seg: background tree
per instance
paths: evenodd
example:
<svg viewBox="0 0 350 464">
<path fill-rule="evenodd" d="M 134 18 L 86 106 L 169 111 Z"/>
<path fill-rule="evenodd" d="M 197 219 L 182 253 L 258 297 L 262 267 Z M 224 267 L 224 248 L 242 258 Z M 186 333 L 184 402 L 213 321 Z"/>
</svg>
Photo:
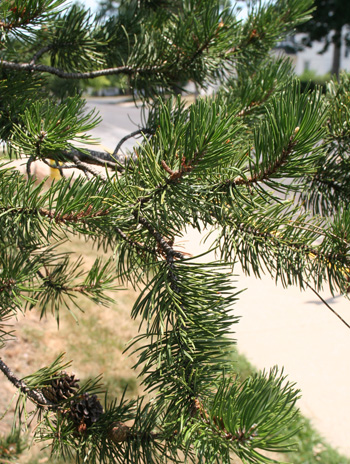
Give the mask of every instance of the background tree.
<svg viewBox="0 0 350 464">
<path fill-rule="evenodd" d="M 333 75 L 339 76 L 340 64 L 341 55 L 343 48 L 350 45 L 350 4 L 341 0 L 315 0 L 314 4 L 315 8 L 312 14 L 312 18 L 308 21 L 298 26 L 297 30 L 305 34 L 302 40 L 303 45 L 310 47 L 316 41 L 324 42 L 324 47 L 319 53 L 323 53 L 327 51 L 330 45 L 334 43 L 333 61 L 331 71 Z"/>
<path fill-rule="evenodd" d="M 331 84 L 325 97 L 318 90 L 303 94 L 288 60 L 272 59 L 268 52 L 283 36 L 307 18 L 311 3 L 304 0 L 284 0 L 253 8 L 244 22 L 237 21 L 233 12 L 210 0 L 179 2 L 175 11 L 152 2 L 122 2 L 117 15 L 97 21 L 81 7 L 62 9 L 62 0 L 3 0 L 0 7 L 1 48 L 0 75 L 0 135 L 11 157 L 26 157 L 28 182 L 4 164 L 0 172 L 0 291 L 1 341 L 5 344 L 11 332 L 6 325 L 7 318 L 36 307 L 41 317 L 51 311 L 58 321 L 61 310 L 73 308 L 78 293 L 99 304 L 108 304 L 107 291 L 126 281 L 142 290 L 130 314 L 142 320 L 139 336 L 128 347 L 137 353 L 145 395 L 128 401 L 125 397 L 102 401 L 103 394 L 99 376 L 82 384 L 69 372 L 62 356 L 23 379 L 1 358 L 0 369 L 19 392 L 18 413 L 31 401 L 39 421 L 35 429 L 36 440 L 49 442 L 53 453 L 64 458 L 74 456 L 78 462 L 229 462 L 233 452 L 249 463 L 269 462 L 263 451 L 288 451 L 298 393 L 277 369 L 254 376 L 240 384 L 229 356 L 233 348 L 231 330 L 236 320 L 231 311 L 238 295 L 229 276 L 237 260 L 246 272 L 259 276 L 264 271 L 285 284 L 320 290 L 326 281 L 333 292 L 346 292 L 349 260 L 349 183 L 346 173 L 336 179 L 349 153 L 349 90 L 347 77 Z M 143 135 L 127 158 L 119 156 L 119 149 L 128 137 L 121 140 L 112 155 L 78 147 L 76 141 L 90 142 L 86 132 L 100 122 L 97 114 L 84 111 L 84 101 L 79 94 L 55 99 L 46 83 L 51 74 L 65 80 L 93 79 L 100 76 L 127 75 L 131 86 L 147 106 L 142 127 L 129 136 Z M 215 230 L 214 246 L 219 254 L 215 263 L 202 264 L 177 249 L 175 242 L 189 224 L 200 231 Z M 59 248 L 73 234 L 92 241 L 102 254 L 85 276 L 81 271 L 81 264 Z M 175 83 L 190 80 L 200 87 L 222 81 L 223 87 L 215 96 L 199 99 L 189 106 L 170 95 Z M 30 172 L 33 160 L 54 160 L 63 177 L 48 189 L 35 184 Z M 320 174 L 320 166 L 332 158 L 332 179 Z M 83 172 L 78 179 L 66 177 L 72 165 Z M 94 164 L 109 168 L 105 176 L 94 172 Z M 113 258 L 103 259 L 103 250 L 113 249 Z"/>
</svg>

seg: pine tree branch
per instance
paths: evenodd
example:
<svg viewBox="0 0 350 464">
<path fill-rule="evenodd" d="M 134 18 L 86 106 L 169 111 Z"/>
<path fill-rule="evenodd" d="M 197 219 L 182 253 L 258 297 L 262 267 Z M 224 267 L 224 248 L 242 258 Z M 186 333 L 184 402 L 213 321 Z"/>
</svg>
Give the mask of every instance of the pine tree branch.
<svg viewBox="0 0 350 464">
<path fill-rule="evenodd" d="M 115 169 L 119 172 L 124 172 L 124 166 L 128 158 L 124 156 L 116 154 L 111 155 L 107 152 L 103 152 L 87 149 L 84 148 L 84 152 L 77 149 L 73 149 L 69 151 L 63 151 L 61 152 L 64 157 L 74 162 L 75 157 L 80 161 L 85 163 L 92 164 L 104 167 L 106 166 L 115 170 Z"/>
<path fill-rule="evenodd" d="M 42 392 L 34 389 L 30 389 L 23 380 L 18 379 L 8 366 L 4 363 L 2 359 L 0 359 L 0 369 L 8 379 L 15 387 L 19 389 L 31 399 L 35 403 L 39 406 L 44 406 L 52 408 L 56 408 L 57 406 L 46 399 Z"/>
<path fill-rule="evenodd" d="M 244 117 L 250 114 L 254 110 L 258 107 L 262 106 L 269 98 L 273 93 L 275 89 L 276 88 L 272 87 L 261 100 L 252 102 L 245 108 L 240 111 L 237 115 L 239 117 Z"/>
<path fill-rule="evenodd" d="M 20 17 L 16 18 L 15 21 L 7 23 L 3 21 L 0 21 L 0 28 L 1 28 L 6 31 L 10 31 L 13 29 L 22 27 L 26 26 L 38 17 L 42 12 L 38 12 L 38 11 L 33 15 L 31 16 L 25 15 L 26 10 L 25 6 L 22 11 L 18 11 L 18 7 L 14 6 L 10 10 L 20 15 Z"/>
<path fill-rule="evenodd" d="M 253 424 L 248 430 L 242 429 L 238 429 L 236 433 L 232 433 L 228 432 L 224 425 L 223 418 L 214 416 L 211 421 L 208 413 L 198 399 L 194 399 L 193 405 L 190 416 L 199 418 L 211 431 L 213 433 L 228 441 L 237 442 L 243 444 L 252 440 L 256 435 L 257 424 Z M 139 440 L 141 434 L 132 432 L 132 427 L 120 422 L 116 422 L 111 428 L 108 433 L 108 438 L 117 444 L 118 444 L 132 440 Z M 154 432 L 149 432 L 149 437 L 153 440 L 160 439 L 162 442 L 164 439 L 161 434 Z M 174 437 L 179 433 L 175 430 L 172 437 Z"/>
<path fill-rule="evenodd" d="M 50 44 L 37 51 L 33 56 L 32 60 L 30 61 L 30 65 L 34 65 L 39 58 L 48 51 L 52 49 L 54 45 Z"/>
<path fill-rule="evenodd" d="M 58 163 L 53 164 L 49 163 L 46 159 L 41 159 L 45 164 L 51 168 L 53 168 L 59 170 L 61 177 L 66 177 L 63 172 L 63 170 L 68 169 L 77 169 L 81 171 L 85 174 L 86 178 L 89 179 L 88 173 L 95 177 L 97 177 L 104 181 L 106 181 L 106 177 L 102 176 L 102 173 L 98 172 L 90 167 L 90 166 L 85 164 L 81 162 L 77 156 L 73 156 L 74 164 L 72 165 L 66 165 L 56 164 Z"/>
<path fill-rule="evenodd" d="M 274 234 L 267 232 L 263 232 L 258 229 L 251 226 L 247 226 L 246 224 L 240 224 L 236 226 L 235 230 L 242 232 L 247 233 L 255 237 L 260 239 L 269 240 L 273 242 L 278 246 L 286 246 L 290 248 L 295 250 L 300 251 L 307 255 L 312 255 L 316 257 L 325 262 L 329 262 L 334 261 L 334 255 L 320 253 L 320 251 L 314 247 L 302 244 L 297 243 L 292 241 L 280 240 L 278 236 Z"/>
<path fill-rule="evenodd" d="M 112 157 L 118 156 L 118 153 L 122 145 L 129 139 L 134 137 L 138 135 L 153 135 L 154 133 L 154 131 L 150 129 L 146 128 L 141 128 L 143 129 L 136 130 L 125 136 L 119 141 L 113 153 Z"/>
<path fill-rule="evenodd" d="M 324 185 L 332 189 L 338 193 L 341 193 L 343 190 L 342 186 L 334 181 L 334 179 L 327 179 L 323 177 L 318 174 L 316 174 L 313 178 L 312 180 Z"/>
<path fill-rule="evenodd" d="M 147 221 L 145 217 L 143 217 L 136 209 L 133 214 L 138 223 L 145 227 L 155 239 L 157 242 L 161 251 L 165 254 L 167 258 L 174 258 L 183 259 L 186 257 L 180 252 L 175 250 L 163 236 Z"/>
<path fill-rule="evenodd" d="M 86 218 L 97 218 L 106 216 L 109 214 L 109 210 L 101 210 L 94 212 L 96 213 L 91 213 L 93 208 L 90 204 L 86 211 L 74 212 L 67 214 L 61 215 L 58 213 L 42 208 L 38 210 L 39 214 L 42 216 L 47 217 L 57 223 L 61 223 L 70 222 L 78 223 L 80 222 L 85 223 Z"/>
<path fill-rule="evenodd" d="M 57 284 L 53 281 L 52 280 L 50 274 L 46 276 L 42 276 L 43 282 L 45 287 L 46 286 L 55 289 L 61 292 L 75 292 L 84 294 L 90 291 L 90 292 L 96 288 L 96 286 L 92 285 L 88 286 L 88 285 L 73 286 L 71 287 L 59 284 Z M 98 286 L 102 283 L 100 282 Z"/>
<path fill-rule="evenodd" d="M 60 172 L 61 177 L 65 177 L 62 171 L 68 169 L 77 169 L 77 165 L 76 164 L 68 165 L 63 165 L 55 163 L 52 164 L 47 161 L 47 160 L 43 158 L 40 160 L 44 162 L 44 164 L 45 164 L 51 168 L 56 169 L 58 169 Z"/>
<path fill-rule="evenodd" d="M 139 197 L 137 200 L 137 205 L 141 205 L 142 206 L 146 204 L 150 201 L 157 195 L 161 193 L 166 189 L 168 185 L 172 183 L 172 182 L 169 178 L 164 184 L 160 184 L 157 186 L 155 188 L 152 193 L 149 194 L 142 197 Z"/>
<path fill-rule="evenodd" d="M 18 63 L 4 60 L 0 60 L 0 64 L 3 68 L 20 71 L 41 72 L 51 74 L 66 79 L 90 79 L 102 76 L 125 74 L 129 76 L 139 74 L 156 74 L 165 71 L 169 65 L 166 63 L 160 66 L 137 67 L 127 66 L 122 66 L 114 68 L 107 68 L 94 71 L 80 72 L 66 72 L 61 69 L 46 65 L 41 64 L 23 63 Z"/>
<path fill-rule="evenodd" d="M 289 156 L 292 152 L 297 142 L 294 139 L 294 133 L 290 138 L 289 142 L 286 148 L 282 150 L 281 155 L 277 158 L 273 164 L 262 171 L 255 174 L 249 178 L 238 177 L 232 181 L 230 180 L 225 182 L 226 185 L 236 185 L 234 186 L 243 185 L 248 185 L 268 180 L 271 176 L 277 172 L 281 167 L 287 163 Z"/>
<path fill-rule="evenodd" d="M 163 72 L 171 67 L 167 61 L 157 66 L 136 67 L 130 66 L 123 66 L 112 68 L 107 68 L 95 71 L 79 72 L 66 72 L 61 69 L 46 65 L 40 64 L 35 64 L 36 60 L 44 53 L 48 50 L 50 46 L 47 46 L 37 52 L 34 56 L 30 63 L 19 63 L 3 60 L 0 61 L 0 65 L 7 69 L 10 69 L 22 71 L 26 70 L 31 72 L 35 71 L 48 73 L 66 79 L 89 79 L 103 76 L 124 74 L 130 76 L 140 74 L 157 74 Z M 183 67 L 190 68 L 194 62 L 205 50 L 209 48 L 211 41 L 218 36 L 220 29 L 225 25 L 221 22 L 220 22 L 213 36 L 209 37 L 202 45 L 198 47 L 192 55 L 187 58 Z"/>
<path fill-rule="evenodd" d="M 161 160 L 161 165 L 166 172 L 170 174 L 169 178 L 165 182 L 164 184 L 157 185 L 151 194 L 138 198 L 137 203 L 139 205 L 144 205 L 153 199 L 155 195 L 162 193 L 166 189 L 168 185 L 176 184 L 179 180 L 192 171 L 196 165 L 204 155 L 204 153 L 200 154 L 196 152 L 192 160 L 191 159 L 187 165 L 184 156 L 182 159 L 181 165 L 179 169 L 175 171 L 168 166 L 164 160 Z"/>
<path fill-rule="evenodd" d="M 95 177 L 99 177 L 102 178 L 101 174 L 96 171 L 88 166 L 88 165 L 82 163 L 76 155 L 75 157 L 74 155 L 73 160 L 77 168 L 78 169 L 82 171 L 86 176 L 88 172 L 89 173 Z"/>
<path fill-rule="evenodd" d="M 200 160 L 205 154 L 205 152 L 201 153 L 196 152 L 191 160 L 186 165 L 186 161 L 185 157 L 182 158 L 180 167 L 178 170 L 174 171 L 168 166 L 164 160 L 160 161 L 163 168 L 166 172 L 170 174 L 168 184 L 172 182 L 174 183 L 181 179 L 182 177 L 193 170 Z"/>
<path fill-rule="evenodd" d="M 27 163 L 26 164 L 26 171 L 28 179 L 31 177 L 31 166 L 34 161 L 34 157 L 32 156 L 31 155 L 28 159 Z"/>
<path fill-rule="evenodd" d="M 200 46 L 197 49 L 193 55 L 189 60 L 187 66 L 192 66 L 197 57 L 201 55 L 206 49 L 208 49 L 212 40 L 217 37 L 220 30 L 225 25 L 221 22 L 220 22 L 213 36 L 209 38 Z"/>
<path fill-rule="evenodd" d="M 93 207 L 90 205 L 85 211 L 73 212 L 62 215 L 54 211 L 43 208 L 34 209 L 26 208 L 16 208 L 10 207 L 6 208 L 4 207 L 0 208 L 0 212 L 7 212 L 10 214 L 18 213 L 19 214 L 27 213 L 29 215 L 38 214 L 51 220 L 58 224 L 70 222 L 77 223 L 85 223 L 86 219 L 103 217 L 108 215 L 111 212 L 108 210 L 99 210 L 94 213 L 91 213 Z"/>
</svg>

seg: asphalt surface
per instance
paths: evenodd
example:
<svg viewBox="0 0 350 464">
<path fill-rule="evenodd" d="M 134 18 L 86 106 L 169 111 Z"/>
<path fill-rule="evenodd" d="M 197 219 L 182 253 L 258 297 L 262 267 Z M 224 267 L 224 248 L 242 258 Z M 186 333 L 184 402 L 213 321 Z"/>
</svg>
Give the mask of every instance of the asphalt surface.
<svg viewBox="0 0 350 464">
<path fill-rule="evenodd" d="M 260 280 L 246 276 L 237 268 L 236 285 L 238 289 L 248 288 L 241 295 L 234 309 L 235 314 L 241 316 L 240 322 L 234 328 L 239 350 L 259 369 L 270 369 L 273 365 L 284 366 L 284 373 L 303 391 L 298 405 L 328 442 L 350 457 L 350 397 L 349 393 L 350 377 L 349 361 L 350 349 L 350 330 L 337 319 L 334 315 L 310 290 L 303 292 L 294 287 L 285 289 L 278 285 L 268 276 Z M 97 107 L 104 121 L 91 133 L 101 138 L 102 147 L 113 150 L 120 139 L 137 128 L 141 121 L 140 112 L 133 104 L 113 99 L 92 99 L 88 101 L 89 108 Z M 341 296 L 332 297 L 326 289 L 321 296 L 350 323 L 350 302 Z M 190 231 L 179 241 L 184 243 L 185 251 L 195 255 L 205 250 L 205 246 L 200 245 L 201 236 L 195 231 Z M 127 144 L 131 148 L 133 140 Z M 211 257 L 205 257 L 208 262 Z"/>
<path fill-rule="evenodd" d="M 138 130 L 142 121 L 140 108 L 136 108 L 133 102 L 129 101 L 123 97 L 114 97 L 110 98 L 91 98 L 87 100 L 86 109 L 89 111 L 95 108 L 103 120 L 96 128 L 91 131 L 91 135 L 100 139 L 100 145 L 102 149 L 106 149 L 113 152 L 115 147 L 122 138 L 134 131 Z M 136 139 L 130 139 L 123 144 L 123 149 L 131 149 L 134 145 Z"/>
</svg>

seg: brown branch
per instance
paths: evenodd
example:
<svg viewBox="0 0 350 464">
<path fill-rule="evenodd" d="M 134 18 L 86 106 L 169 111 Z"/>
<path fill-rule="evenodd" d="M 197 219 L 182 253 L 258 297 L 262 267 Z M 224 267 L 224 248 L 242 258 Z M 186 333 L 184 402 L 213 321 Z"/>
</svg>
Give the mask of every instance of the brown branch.
<svg viewBox="0 0 350 464">
<path fill-rule="evenodd" d="M 166 172 L 170 174 L 170 176 L 167 184 L 174 182 L 176 182 L 180 179 L 186 174 L 192 171 L 198 163 L 203 156 L 205 155 L 205 151 L 201 153 L 196 152 L 191 160 L 189 160 L 188 164 L 186 164 L 186 160 L 184 156 L 182 157 L 180 169 L 176 171 L 174 171 L 168 166 L 164 160 L 160 161 L 163 168 Z"/>
<path fill-rule="evenodd" d="M 89 79 L 103 76 L 124 74 L 127 75 L 158 73 L 163 72 L 170 67 L 166 60 L 161 65 L 144 67 L 121 66 L 113 68 L 107 68 L 95 71 L 79 72 L 67 72 L 61 69 L 46 65 L 34 63 L 39 57 L 48 50 L 47 46 L 37 52 L 38 56 L 34 55 L 34 56 L 30 63 L 18 63 L 4 60 L 0 60 L 0 65 L 7 69 L 11 69 L 20 71 L 41 72 L 52 74 L 65 79 Z M 186 67 L 191 66 L 197 57 L 203 53 L 206 48 L 207 50 L 213 38 L 217 37 L 221 28 L 225 25 L 221 22 L 218 26 L 213 37 L 208 38 L 186 61 Z M 9 28 L 10 26 L 0 22 L 0 26 Z M 29 19 L 24 21 L 28 22 L 31 20 Z"/>
<path fill-rule="evenodd" d="M 80 72 L 66 72 L 61 69 L 41 64 L 25 63 L 19 63 L 1 60 L 0 65 L 5 68 L 19 71 L 42 72 L 58 76 L 58 77 L 68 79 L 89 79 L 103 76 L 124 74 L 128 75 L 139 74 L 158 73 L 164 71 L 166 68 L 166 63 L 161 66 L 138 67 L 134 68 L 131 66 L 122 66 L 114 68 L 108 68 L 94 71 Z"/>
<path fill-rule="evenodd" d="M 86 286 L 87 285 L 83 286 L 78 286 L 68 287 L 64 286 L 60 288 L 64 291 L 71 291 L 76 292 L 83 293 L 94 288 L 95 287 L 94 285 L 90 286 Z"/>
<path fill-rule="evenodd" d="M 72 222 L 76 223 L 80 222 L 84 223 L 86 218 L 96 218 L 103 217 L 108 215 L 110 211 L 108 210 L 99 210 L 94 213 L 91 213 L 92 209 L 93 209 L 91 205 L 85 210 L 87 211 L 74 212 L 67 214 L 62 215 L 53 211 L 41 208 L 38 211 L 41 216 L 47 217 L 52 220 L 53 220 L 57 223 Z"/>
<path fill-rule="evenodd" d="M 34 55 L 31 61 L 30 60 L 30 65 L 34 65 L 39 58 L 45 53 L 51 49 L 52 49 L 53 45 L 51 44 L 50 44 L 37 51 Z"/>
<path fill-rule="evenodd" d="M 164 237 L 148 222 L 146 218 L 139 214 L 139 213 L 136 209 L 133 214 L 138 223 L 145 227 L 151 234 L 155 239 L 160 249 L 165 255 L 168 259 L 172 259 L 176 258 L 180 259 L 184 259 L 184 254 L 174 249 Z"/>
<path fill-rule="evenodd" d="M 107 180 L 100 175 L 102 174 L 93 169 L 88 166 L 80 161 L 80 160 L 77 156 L 73 156 L 73 160 L 75 164 L 77 169 L 81 170 L 87 177 L 88 179 L 87 173 L 91 174 L 92 176 L 101 178 L 102 179 Z"/>
<path fill-rule="evenodd" d="M 168 166 L 164 160 L 160 161 L 163 168 L 166 172 L 170 174 L 169 180 L 172 181 L 177 181 L 182 178 L 185 173 L 191 172 L 194 168 L 194 159 L 188 164 L 185 163 L 185 159 L 183 156 L 180 169 L 176 171 L 174 171 Z"/>
<path fill-rule="evenodd" d="M 105 152 L 96 151 L 88 149 L 84 149 L 84 152 L 77 149 L 73 149 L 70 151 L 65 151 L 61 152 L 64 157 L 73 162 L 76 156 L 81 162 L 101 166 L 106 166 L 110 168 L 115 169 L 120 172 L 124 172 L 124 166 L 128 159 L 127 157 L 120 155 L 116 154 L 110 155 L 109 153 Z"/>
<path fill-rule="evenodd" d="M 238 177 L 232 181 L 233 180 L 226 181 L 226 185 L 248 185 L 254 183 L 260 182 L 268 179 L 282 167 L 288 160 L 289 155 L 291 154 L 297 142 L 294 141 L 294 137 L 297 132 L 300 129 L 297 127 L 294 134 L 290 137 L 289 142 L 286 148 L 282 150 L 281 156 L 275 160 L 273 164 L 261 172 L 255 174 L 251 177 L 247 179 L 242 177 Z"/>
<path fill-rule="evenodd" d="M 44 164 L 45 164 L 51 168 L 58 169 L 58 170 L 63 169 L 77 169 L 77 165 L 76 164 L 68 165 L 63 165 L 55 163 L 53 164 L 50 163 L 45 159 L 44 158 L 40 160 L 44 162 Z"/>
<path fill-rule="evenodd" d="M 165 171 L 169 174 L 170 174 L 170 178 L 171 177 L 174 175 L 174 171 L 168 166 L 164 160 L 162 160 L 161 163 L 162 166 Z"/>
<path fill-rule="evenodd" d="M 34 160 L 34 157 L 32 156 L 31 155 L 28 159 L 28 160 L 26 164 L 26 171 L 28 179 L 31 177 L 31 166 Z"/>
<path fill-rule="evenodd" d="M 154 133 L 154 131 L 150 129 L 146 128 L 142 128 L 142 129 L 137 130 L 130 133 L 123 137 L 118 143 L 114 151 L 112 156 L 114 157 L 117 156 L 120 149 L 123 144 L 129 139 L 134 137 L 138 135 L 153 135 Z"/>
<path fill-rule="evenodd" d="M 52 408 L 56 408 L 57 406 L 49 401 L 43 394 L 43 393 L 37 390 L 29 388 L 23 380 L 18 379 L 8 366 L 4 363 L 2 359 L 0 359 L 0 369 L 12 384 L 22 392 L 28 396 L 32 401 L 40 406 L 44 406 Z"/>
<path fill-rule="evenodd" d="M 208 412 L 198 398 L 194 398 L 191 409 L 191 417 L 199 416 L 202 421 L 209 427 L 210 427 L 213 433 L 220 436 L 226 440 L 242 442 L 249 441 L 258 434 L 256 432 L 257 424 L 253 424 L 247 431 L 243 428 L 244 429 L 238 429 L 235 434 L 228 432 L 225 427 L 223 419 L 220 417 L 214 416 L 211 420 Z"/>
</svg>

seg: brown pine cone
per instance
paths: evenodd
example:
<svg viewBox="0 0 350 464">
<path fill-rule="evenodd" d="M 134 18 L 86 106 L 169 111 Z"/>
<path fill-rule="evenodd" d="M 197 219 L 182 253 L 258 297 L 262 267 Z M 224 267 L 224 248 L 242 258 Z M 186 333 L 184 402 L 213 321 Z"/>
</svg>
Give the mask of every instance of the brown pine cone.
<svg viewBox="0 0 350 464">
<path fill-rule="evenodd" d="M 76 399 L 71 401 L 70 406 L 70 416 L 73 421 L 77 424 L 80 429 L 83 423 L 87 427 L 98 421 L 103 413 L 103 408 L 96 395 L 90 395 L 87 393 L 85 393 Z"/>
<path fill-rule="evenodd" d="M 75 394 L 79 387 L 79 379 L 75 378 L 74 374 L 70 375 L 69 376 L 66 372 L 62 372 L 60 377 L 52 379 L 46 387 L 42 388 L 42 392 L 47 399 L 53 403 L 57 404 L 68 399 Z"/>
</svg>

